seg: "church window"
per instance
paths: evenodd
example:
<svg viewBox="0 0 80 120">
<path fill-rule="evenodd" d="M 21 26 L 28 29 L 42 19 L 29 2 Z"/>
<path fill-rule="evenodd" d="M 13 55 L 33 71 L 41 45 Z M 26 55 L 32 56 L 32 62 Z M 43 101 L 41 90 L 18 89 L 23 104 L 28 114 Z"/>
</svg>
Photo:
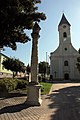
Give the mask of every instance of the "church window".
<svg viewBox="0 0 80 120">
<path fill-rule="evenodd" d="M 67 51 L 67 48 L 65 48 L 65 51 Z"/>
<path fill-rule="evenodd" d="M 65 38 L 67 38 L 67 33 L 65 31 L 63 34 L 64 39 Z"/>
<path fill-rule="evenodd" d="M 68 61 L 64 61 L 64 66 L 68 66 Z"/>
<path fill-rule="evenodd" d="M 65 24 L 63 27 L 64 28 L 66 28 Z"/>
</svg>

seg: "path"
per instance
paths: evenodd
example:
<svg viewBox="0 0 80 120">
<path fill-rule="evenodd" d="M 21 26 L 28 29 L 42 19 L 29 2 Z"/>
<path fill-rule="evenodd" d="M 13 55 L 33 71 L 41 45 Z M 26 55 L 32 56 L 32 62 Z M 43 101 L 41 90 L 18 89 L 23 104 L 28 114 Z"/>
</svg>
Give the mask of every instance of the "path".
<svg viewBox="0 0 80 120">
<path fill-rule="evenodd" d="M 26 106 L 25 101 L 26 101 L 26 97 L 25 96 L 21 97 L 17 97 L 5 99 L 1 99 L 0 102 L 0 120 L 80 120 L 80 83 L 61 83 L 53 84 L 51 93 L 48 95 L 46 95 L 42 96 L 43 102 L 41 106 L 31 107 Z"/>
</svg>

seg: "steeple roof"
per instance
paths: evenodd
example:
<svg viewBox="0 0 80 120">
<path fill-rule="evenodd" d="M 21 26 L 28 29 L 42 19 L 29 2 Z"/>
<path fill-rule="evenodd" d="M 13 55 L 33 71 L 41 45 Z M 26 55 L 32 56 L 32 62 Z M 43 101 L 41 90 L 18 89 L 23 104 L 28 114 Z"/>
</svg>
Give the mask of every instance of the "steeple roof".
<svg viewBox="0 0 80 120">
<path fill-rule="evenodd" d="M 62 24 L 66 24 L 70 26 L 71 26 L 67 19 L 66 18 L 64 14 L 64 12 L 61 19 L 61 20 L 59 24 L 60 27 Z"/>
</svg>

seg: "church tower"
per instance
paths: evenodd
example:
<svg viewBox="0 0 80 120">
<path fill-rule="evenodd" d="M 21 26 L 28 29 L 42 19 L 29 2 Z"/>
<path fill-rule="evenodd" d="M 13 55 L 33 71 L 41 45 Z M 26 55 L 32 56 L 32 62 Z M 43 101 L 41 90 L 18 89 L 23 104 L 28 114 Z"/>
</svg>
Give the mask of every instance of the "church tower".
<svg viewBox="0 0 80 120">
<path fill-rule="evenodd" d="M 80 74 L 78 70 L 77 69 L 76 65 L 77 61 L 77 57 L 79 57 L 79 53 L 78 52 L 73 46 L 71 42 L 71 36 L 70 29 L 71 25 L 70 25 L 63 12 L 63 14 L 58 26 L 59 36 L 59 45 L 57 49 L 53 52 L 50 55 L 50 75 L 54 77 L 53 78 L 55 81 L 56 79 L 59 80 L 69 80 L 80 79 Z"/>
<path fill-rule="evenodd" d="M 70 26 L 71 26 L 69 22 L 67 20 L 63 12 L 62 18 L 58 26 L 59 36 L 59 43 L 62 44 L 65 42 L 70 43 L 71 43 L 71 39 L 70 30 Z"/>
<path fill-rule="evenodd" d="M 66 18 L 64 14 L 64 12 L 58 26 L 59 38 L 59 43 L 60 51 L 59 52 L 60 54 L 64 54 L 71 53 L 71 48 L 72 44 L 71 43 L 71 37 L 70 26 L 71 26 L 67 19 Z"/>
</svg>

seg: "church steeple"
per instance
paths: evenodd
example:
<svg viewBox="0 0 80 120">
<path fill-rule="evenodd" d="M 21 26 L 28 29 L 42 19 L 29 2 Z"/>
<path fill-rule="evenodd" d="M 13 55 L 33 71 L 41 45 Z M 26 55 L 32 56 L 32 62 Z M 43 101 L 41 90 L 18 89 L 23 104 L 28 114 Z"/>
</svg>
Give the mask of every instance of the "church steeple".
<svg viewBox="0 0 80 120">
<path fill-rule="evenodd" d="M 71 43 L 71 39 L 70 30 L 70 26 L 71 26 L 67 19 L 66 18 L 64 14 L 64 12 L 61 19 L 61 20 L 58 26 L 59 36 L 59 40 L 60 44 L 69 43 Z"/>
<path fill-rule="evenodd" d="M 62 24 L 66 24 L 70 26 L 71 26 L 67 19 L 66 18 L 64 14 L 64 12 L 61 19 L 61 20 L 59 24 L 60 27 Z"/>
</svg>

